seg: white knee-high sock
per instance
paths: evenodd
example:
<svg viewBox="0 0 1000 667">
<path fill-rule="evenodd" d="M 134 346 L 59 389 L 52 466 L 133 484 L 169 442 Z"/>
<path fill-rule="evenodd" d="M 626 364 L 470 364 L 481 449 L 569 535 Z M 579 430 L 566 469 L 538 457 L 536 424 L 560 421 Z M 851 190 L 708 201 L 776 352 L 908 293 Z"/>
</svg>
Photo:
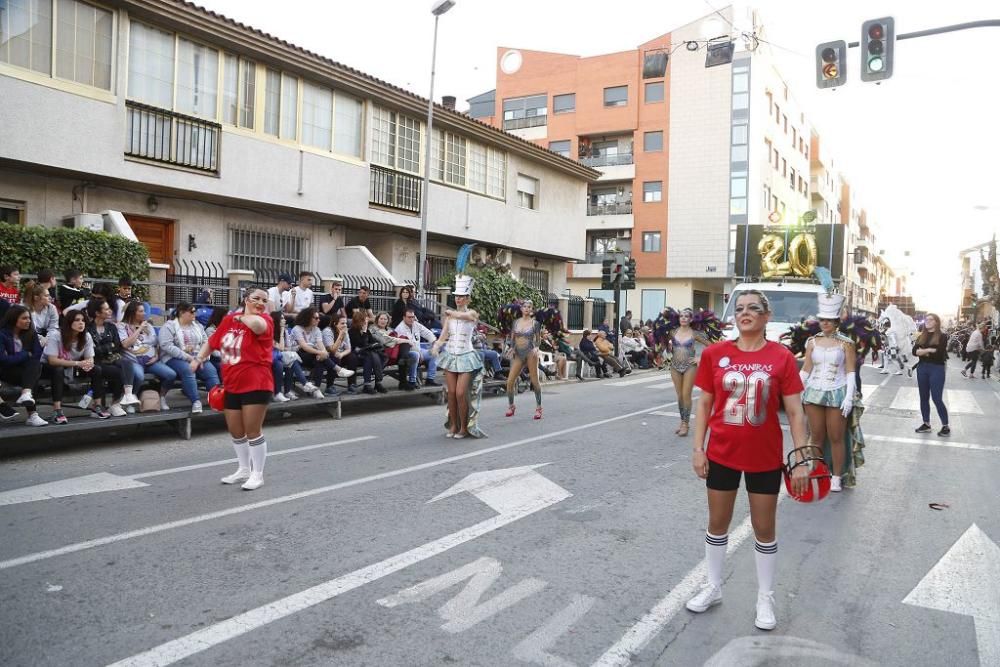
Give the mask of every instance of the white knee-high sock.
<svg viewBox="0 0 1000 667">
<path fill-rule="evenodd" d="M 755 539 L 755 557 L 759 592 L 764 593 L 768 593 L 773 592 L 774 575 L 775 571 L 777 555 L 777 544 L 776 540 L 769 543 L 761 543 Z"/>
<path fill-rule="evenodd" d="M 251 469 L 252 473 L 259 474 L 263 473 L 267 450 L 267 444 L 263 434 L 256 438 L 249 440 L 249 453 L 251 460 Z"/>
<path fill-rule="evenodd" d="M 237 439 L 236 437 L 232 441 L 238 460 L 239 470 L 250 470 L 250 455 L 248 441 L 249 440 L 245 437 Z"/>
<path fill-rule="evenodd" d="M 707 578 L 709 583 L 717 587 L 721 587 L 723 566 L 728 544 L 728 534 L 717 536 L 706 531 L 706 541 L 705 554 L 707 569 Z"/>
</svg>

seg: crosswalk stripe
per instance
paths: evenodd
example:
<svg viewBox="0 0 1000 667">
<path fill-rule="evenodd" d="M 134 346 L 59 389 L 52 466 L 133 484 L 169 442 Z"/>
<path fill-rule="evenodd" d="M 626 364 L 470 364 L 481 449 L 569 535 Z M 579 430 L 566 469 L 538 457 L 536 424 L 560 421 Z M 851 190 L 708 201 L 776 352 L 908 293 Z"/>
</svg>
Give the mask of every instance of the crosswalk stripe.
<svg viewBox="0 0 1000 667">
<path fill-rule="evenodd" d="M 623 380 L 607 383 L 607 386 L 621 387 L 630 386 L 654 382 L 664 380 L 664 375 L 657 373 L 651 375 L 628 380 Z"/>
<path fill-rule="evenodd" d="M 645 388 L 647 389 L 662 389 L 673 388 L 673 382 L 661 383 L 663 384 L 651 385 Z"/>
<path fill-rule="evenodd" d="M 949 389 L 945 391 L 945 403 L 950 413 L 984 415 L 983 411 L 972 392 L 967 390 L 953 390 Z M 919 390 L 914 387 L 899 387 L 889 407 L 896 410 L 919 410 Z"/>
<path fill-rule="evenodd" d="M 925 445 L 930 446 L 996 452 L 1000 452 L 1000 446 L 988 445 L 973 443 L 959 442 L 941 438 L 929 439 L 884 436 L 872 435 L 866 435 L 865 440 L 871 442 L 884 442 Z"/>
</svg>

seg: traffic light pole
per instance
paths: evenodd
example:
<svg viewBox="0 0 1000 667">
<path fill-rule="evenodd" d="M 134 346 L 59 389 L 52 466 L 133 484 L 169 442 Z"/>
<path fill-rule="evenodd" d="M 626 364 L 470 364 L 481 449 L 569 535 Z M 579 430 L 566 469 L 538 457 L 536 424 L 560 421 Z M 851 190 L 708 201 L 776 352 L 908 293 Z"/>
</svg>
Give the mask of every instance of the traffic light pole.
<svg viewBox="0 0 1000 667">
<path fill-rule="evenodd" d="M 620 327 L 619 323 L 621 320 L 621 276 L 619 273 L 614 282 L 615 320 L 613 323 L 613 329 L 617 332 L 614 343 L 615 358 L 619 358 L 619 350 L 620 340 L 623 332 L 619 331 Z"/>
<path fill-rule="evenodd" d="M 894 36 L 896 41 L 907 39 L 911 39 L 971 29 L 986 27 L 1000 27 L 1000 19 L 993 20 L 985 20 L 969 22 L 918 31 L 898 35 Z M 848 48 L 856 48 L 860 46 L 860 42 L 855 41 L 847 44 Z"/>
</svg>

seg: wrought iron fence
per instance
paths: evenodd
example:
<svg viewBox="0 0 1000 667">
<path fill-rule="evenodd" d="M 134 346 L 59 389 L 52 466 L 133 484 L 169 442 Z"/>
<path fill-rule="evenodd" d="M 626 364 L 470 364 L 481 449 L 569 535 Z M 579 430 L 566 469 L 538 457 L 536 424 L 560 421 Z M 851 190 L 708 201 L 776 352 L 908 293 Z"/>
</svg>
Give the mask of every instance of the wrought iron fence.
<svg viewBox="0 0 1000 667">
<path fill-rule="evenodd" d="M 456 271 L 456 262 L 455 258 L 441 256 L 427 255 L 426 262 L 425 285 L 432 287 L 436 285 L 438 281 L 450 275 Z M 419 276 L 420 269 L 420 260 L 419 253 L 415 259 L 416 265 L 416 271 Z"/>
<path fill-rule="evenodd" d="M 607 315 L 607 302 L 603 299 L 599 298 L 595 298 L 593 302 L 592 322 L 595 327 L 603 323 Z"/>
<path fill-rule="evenodd" d="M 584 301 L 582 297 L 576 296 L 569 296 L 568 307 L 567 327 L 572 330 L 579 330 L 584 328 Z"/>
<path fill-rule="evenodd" d="M 221 124 L 127 100 L 127 131 L 125 155 L 172 164 L 217 174 L 219 168 L 220 146 L 222 131 Z"/>
<path fill-rule="evenodd" d="M 419 177 L 373 164 L 370 169 L 370 203 L 415 213 L 420 213 L 422 181 Z"/>
<path fill-rule="evenodd" d="M 178 302 L 199 303 L 224 306 L 229 305 L 229 281 L 226 270 L 221 263 L 206 261 L 192 261 L 179 259 L 174 261 L 170 271 L 167 275 L 164 306 L 168 310 L 172 310 Z"/>
</svg>

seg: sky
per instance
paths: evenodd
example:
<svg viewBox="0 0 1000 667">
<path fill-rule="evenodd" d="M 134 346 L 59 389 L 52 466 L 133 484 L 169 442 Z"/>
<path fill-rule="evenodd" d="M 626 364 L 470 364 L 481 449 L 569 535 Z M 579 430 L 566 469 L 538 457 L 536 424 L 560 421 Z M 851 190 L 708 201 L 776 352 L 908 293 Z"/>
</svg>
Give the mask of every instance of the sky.
<svg viewBox="0 0 1000 667">
<path fill-rule="evenodd" d="M 875 228 L 877 240 L 890 262 L 901 271 L 910 272 L 910 291 L 920 308 L 952 315 L 960 298 L 960 250 L 988 241 L 1000 228 L 1000 79 L 996 65 L 1000 28 L 986 28 L 896 42 L 894 76 L 880 85 L 860 82 L 858 49 L 848 49 L 849 82 L 836 90 L 815 89 L 814 54 L 817 43 L 840 39 L 857 42 L 865 19 L 894 16 L 897 34 L 981 19 L 1000 19 L 1000 4 L 994 0 L 828 0 L 760 0 L 756 4 L 779 68 L 838 167 L 845 173 Z M 587 56 L 633 49 L 646 41 L 709 14 L 727 4 L 721 0 L 510 0 L 501 2 L 460 0 L 440 19 L 435 96 L 456 95 L 459 110 L 467 108 L 466 99 L 495 87 L 496 48 L 506 46 Z M 433 25 L 430 0 L 369 0 L 357 3 L 302 0 L 196 0 L 205 7 L 426 97 L 429 91 Z"/>
</svg>

